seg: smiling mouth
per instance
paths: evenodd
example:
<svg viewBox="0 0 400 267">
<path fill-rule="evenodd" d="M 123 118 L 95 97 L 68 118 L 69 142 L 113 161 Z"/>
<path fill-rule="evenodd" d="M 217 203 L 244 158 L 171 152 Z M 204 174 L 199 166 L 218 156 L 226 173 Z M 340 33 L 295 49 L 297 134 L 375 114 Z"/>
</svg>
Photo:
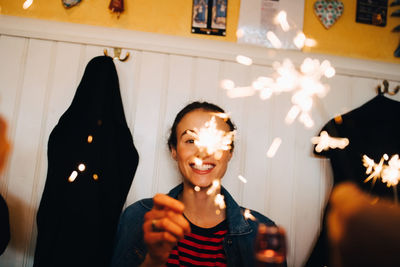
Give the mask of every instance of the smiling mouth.
<svg viewBox="0 0 400 267">
<path fill-rule="evenodd" d="M 197 165 L 193 163 L 191 163 L 190 166 L 194 169 L 201 171 L 207 171 L 212 169 L 216 166 L 213 164 L 207 164 Z"/>
</svg>

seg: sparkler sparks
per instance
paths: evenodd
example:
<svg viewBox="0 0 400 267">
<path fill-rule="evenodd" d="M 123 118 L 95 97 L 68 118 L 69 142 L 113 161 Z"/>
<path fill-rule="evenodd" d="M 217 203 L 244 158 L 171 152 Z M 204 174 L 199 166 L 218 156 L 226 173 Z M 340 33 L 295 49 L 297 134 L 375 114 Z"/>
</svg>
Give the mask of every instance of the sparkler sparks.
<svg viewBox="0 0 400 267">
<path fill-rule="evenodd" d="M 311 143 L 316 144 L 315 149 L 315 151 L 319 153 L 320 152 L 324 150 L 327 150 L 331 148 L 336 149 L 334 148 L 344 149 L 349 143 L 349 142 L 348 138 L 342 138 L 330 137 L 328 133 L 326 131 L 322 131 L 319 137 L 312 137 L 311 139 Z"/>
<path fill-rule="evenodd" d="M 214 200 L 215 204 L 215 205 L 219 207 L 219 209 L 224 209 L 226 206 L 224 200 L 224 196 L 220 194 L 217 194 Z"/>
<path fill-rule="evenodd" d="M 271 77 L 259 77 L 249 86 L 245 86 L 235 87 L 235 83 L 230 80 L 222 80 L 221 87 L 227 90 L 228 97 L 234 98 L 251 96 L 258 92 L 261 99 L 264 100 L 270 98 L 274 93 L 278 94 L 282 92 L 293 92 L 292 101 L 293 106 L 290 110 L 286 117 L 285 122 L 289 124 L 293 123 L 297 117 L 306 128 L 310 128 L 315 124 L 310 114 L 313 104 L 313 98 L 315 95 L 321 98 L 324 97 L 329 89 L 328 85 L 321 82 L 322 77 L 331 78 L 337 73 L 328 60 L 325 60 L 321 63 L 318 59 L 305 58 L 298 71 L 290 59 L 284 59 L 283 62 L 274 62 L 273 67 L 275 71 Z M 298 31 L 293 40 L 294 45 L 300 49 L 306 46 L 316 46 L 316 41 L 307 37 L 302 31 Z M 280 25 L 282 31 L 287 32 L 293 28 L 288 21 L 287 14 L 285 11 L 280 11 L 275 18 L 275 23 Z M 275 32 L 269 31 L 266 34 L 262 33 L 267 39 L 273 47 L 278 49 L 282 47 L 282 43 L 278 36 Z M 238 54 L 237 61 L 242 64 L 250 65 L 252 61 L 248 58 Z M 251 31 L 242 28 L 237 31 L 238 38 L 242 38 L 244 34 L 251 35 Z"/>
<path fill-rule="evenodd" d="M 244 214 L 243 214 L 246 220 L 249 219 L 253 220 L 251 221 L 256 221 L 256 219 L 251 213 L 249 209 L 245 209 Z"/>
<path fill-rule="evenodd" d="M 27 9 L 32 5 L 33 1 L 34 0 L 26 0 L 23 4 L 23 9 Z"/>
<path fill-rule="evenodd" d="M 87 168 L 86 167 L 85 165 L 81 163 L 81 164 L 78 165 L 78 170 L 82 172 L 83 171 Z"/>
<path fill-rule="evenodd" d="M 234 82 L 230 80 L 222 80 L 221 87 L 227 90 L 227 95 L 232 98 L 245 97 L 251 96 L 258 92 L 261 99 L 265 100 L 271 97 L 274 93 L 277 94 L 284 92 L 292 92 L 292 96 L 291 101 L 293 105 L 286 116 L 285 123 L 290 124 L 298 118 L 303 125 L 308 128 L 312 127 L 314 123 L 310 114 L 313 106 L 313 97 L 316 96 L 320 98 L 324 97 L 329 90 L 329 86 L 321 82 L 322 77 L 329 78 L 335 76 L 335 70 L 331 65 L 329 61 L 325 60 L 321 62 L 317 59 L 305 58 L 298 71 L 290 59 L 286 59 L 281 62 L 274 62 L 273 67 L 275 71 L 272 77 L 267 77 L 261 76 L 254 80 L 250 86 L 235 87 Z"/>
<path fill-rule="evenodd" d="M 212 184 L 212 185 L 207 191 L 207 195 L 211 195 L 212 194 L 217 190 L 220 188 L 220 181 L 217 179 L 215 179 Z"/>
<path fill-rule="evenodd" d="M 234 137 L 235 131 L 227 132 L 217 129 L 217 124 L 214 116 L 213 115 L 210 121 L 206 122 L 205 127 L 201 128 L 198 130 L 196 129 L 197 134 L 195 133 L 191 133 L 196 137 L 195 144 L 198 147 L 200 154 L 205 153 L 208 155 L 214 155 L 215 159 L 219 160 L 222 156 L 223 151 L 230 150 L 232 142 Z"/>
<path fill-rule="evenodd" d="M 266 37 L 267 35 L 267 39 L 269 40 L 273 47 L 278 49 L 282 47 L 282 43 L 275 33 L 271 31 L 268 31 Z"/>
<path fill-rule="evenodd" d="M 283 31 L 286 32 L 290 30 L 290 28 L 289 24 L 287 20 L 287 15 L 286 11 L 282 11 L 284 10 L 280 11 L 276 17 L 277 24 L 278 23 L 279 23 Z"/>
<path fill-rule="evenodd" d="M 74 182 L 77 176 L 78 176 L 78 172 L 77 171 L 73 171 L 69 177 L 68 180 L 70 182 Z"/>
<path fill-rule="evenodd" d="M 243 182 L 243 183 L 247 183 L 247 179 L 245 179 L 242 175 L 238 175 L 239 180 Z"/>
<path fill-rule="evenodd" d="M 71 174 L 68 179 L 69 182 L 74 182 L 78 175 L 78 173 L 75 169 Z M 82 163 L 78 165 L 78 170 L 81 172 L 85 171 L 86 167 L 83 163 Z M 96 181 L 98 179 L 97 175 L 98 174 L 94 174 L 93 177 Z M 94 177 L 94 175 L 96 175 L 97 178 Z"/>
<path fill-rule="evenodd" d="M 363 166 L 367 168 L 365 173 L 370 175 L 363 182 L 367 182 L 372 179 L 374 184 L 380 177 L 383 183 L 385 183 L 388 187 L 392 186 L 393 187 L 397 186 L 400 179 L 400 162 L 398 153 L 394 155 L 389 159 L 388 154 L 384 154 L 380 160 L 378 164 L 374 162 L 374 160 L 370 158 L 366 155 L 363 155 Z M 387 162 L 387 164 L 384 163 Z"/>
<path fill-rule="evenodd" d="M 195 165 L 200 166 L 203 164 L 203 161 L 200 159 L 196 157 L 195 156 L 194 161 Z"/>
<path fill-rule="evenodd" d="M 278 149 L 281 144 L 282 141 L 281 138 L 278 137 L 274 139 L 270 147 L 267 152 L 267 156 L 270 158 L 274 157 Z"/>
<path fill-rule="evenodd" d="M 242 55 L 238 55 L 236 58 L 236 61 L 241 64 L 248 66 L 250 66 L 252 63 L 252 59 L 248 57 Z"/>
</svg>

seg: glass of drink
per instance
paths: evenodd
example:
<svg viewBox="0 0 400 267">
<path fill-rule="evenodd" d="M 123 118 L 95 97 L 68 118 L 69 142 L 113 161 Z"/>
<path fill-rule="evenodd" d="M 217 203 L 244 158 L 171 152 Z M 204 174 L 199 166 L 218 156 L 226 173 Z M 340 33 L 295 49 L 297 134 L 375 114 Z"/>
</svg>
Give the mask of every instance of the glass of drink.
<svg viewBox="0 0 400 267">
<path fill-rule="evenodd" d="M 286 266 L 286 237 L 284 229 L 282 227 L 274 226 L 268 226 L 264 224 L 260 224 L 258 230 L 255 246 L 255 259 L 257 267 L 266 266 L 272 266 L 277 267 Z"/>
</svg>

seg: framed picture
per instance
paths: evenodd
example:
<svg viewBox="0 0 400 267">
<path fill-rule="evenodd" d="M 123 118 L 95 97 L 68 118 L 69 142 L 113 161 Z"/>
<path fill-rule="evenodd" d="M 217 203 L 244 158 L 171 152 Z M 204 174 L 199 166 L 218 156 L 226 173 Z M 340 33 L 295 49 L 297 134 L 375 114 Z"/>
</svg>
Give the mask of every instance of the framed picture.
<svg viewBox="0 0 400 267">
<path fill-rule="evenodd" d="M 382 27 L 386 26 L 388 4 L 388 0 L 373 0 L 375 1 L 367 0 L 357 0 L 356 17 L 356 22 L 368 24 Z"/>
<path fill-rule="evenodd" d="M 193 0 L 192 19 L 192 33 L 202 34 L 213 35 L 225 36 L 226 30 L 227 0 Z"/>
</svg>

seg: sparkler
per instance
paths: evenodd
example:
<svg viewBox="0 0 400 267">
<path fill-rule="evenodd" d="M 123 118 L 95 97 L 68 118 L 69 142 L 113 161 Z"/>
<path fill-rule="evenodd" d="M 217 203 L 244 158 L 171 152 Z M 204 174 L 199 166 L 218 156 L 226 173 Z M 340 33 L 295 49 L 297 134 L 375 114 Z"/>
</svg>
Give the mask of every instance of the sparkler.
<svg viewBox="0 0 400 267">
<path fill-rule="evenodd" d="M 205 127 L 199 129 L 199 130 L 195 129 L 197 133 L 190 133 L 196 137 L 195 144 L 198 147 L 200 154 L 214 155 L 215 159 L 219 160 L 222 156 L 223 151 L 230 150 L 231 146 L 235 133 L 235 131 L 225 132 L 227 131 L 218 130 L 216 125 L 215 116 L 212 116 L 210 121 L 206 122 Z"/>
<path fill-rule="evenodd" d="M 251 96 L 258 92 L 261 99 L 264 100 L 270 98 L 274 93 L 278 94 L 282 92 L 293 92 L 291 101 L 293 105 L 286 117 L 285 122 L 289 124 L 293 123 L 297 117 L 306 128 L 310 128 L 315 124 L 310 114 L 313 103 L 313 97 L 317 96 L 321 98 L 324 97 L 329 89 L 328 85 L 321 82 L 322 77 L 331 78 L 335 75 L 335 70 L 327 59 L 321 62 L 317 59 L 305 58 L 298 71 L 290 59 L 284 59 L 283 62 L 274 62 L 273 67 L 275 71 L 271 77 L 259 77 L 249 86 L 235 86 L 234 82 L 230 80 L 222 80 L 221 87 L 227 90 L 228 97 L 234 98 Z M 294 45 L 300 49 L 306 46 L 315 46 L 315 40 L 306 37 L 304 33 L 299 31 L 293 39 Z M 293 28 L 288 22 L 286 11 L 280 11 L 275 19 L 275 23 L 280 25 L 281 28 L 285 33 Z M 282 42 L 274 32 L 268 31 L 265 35 L 274 48 L 282 48 Z M 248 58 L 238 54 L 237 61 L 242 64 L 250 65 L 252 61 Z M 238 38 L 242 38 L 246 29 L 238 29 L 237 34 Z"/>
<path fill-rule="evenodd" d="M 228 132 L 217 129 L 216 118 L 217 116 L 225 121 L 229 118 L 229 115 L 225 113 L 212 113 L 211 119 L 205 123 L 204 127 L 189 132 L 189 134 L 193 135 L 195 138 L 194 144 L 196 145 L 199 151 L 199 156 L 195 157 L 194 160 L 196 165 L 202 165 L 203 161 L 200 157 L 205 157 L 209 155 L 213 155 L 215 159 L 219 159 L 223 156 L 223 151 L 230 150 L 233 140 L 235 133 L 235 131 Z M 221 185 L 219 179 L 215 179 L 212 184 L 210 188 L 205 192 L 209 195 L 214 194 L 219 191 Z M 215 205 L 221 209 L 225 208 L 224 197 L 219 193 L 215 195 L 214 201 Z M 200 187 L 195 185 L 194 189 L 196 192 L 200 192 Z M 219 214 L 221 210 L 217 210 L 216 213 Z"/>
<path fill-rule="evenodd" d="M 397 154 L 393 155 L 388 161 L 389 158 L 387 154 L 384 154 L 377 165 L 374 160 L 363 154 L 363 164 L 366 168 L 366 174 L 371 174 L 363 182 L 367 182 L 372 179 L 374 184 L 381 177 L 382 182 L 386 184 L 388 188 L 392 186 L 394 195 L 394 200 L 396 204 L 398 203 L 397 186 L 400 179 L 400 164 L 399 155 Z M 384 164 L 387 160 L 388 164 Z"/>
<path fill-rule="evenodd" d="M 349 143 L 349 142 L 348 138 L 342 138 L 330 137 L 328 133 L 326 131 L 322 131 L 319 137 L 312 137 L 311 139 L 311 143 L 316 144 L 315 149 L 315 151 L 319 153 L 320 152 L 324 150 L 328 150 L 330 148 L 337 148 L 344 149 Z"/>
<path fill-rule="evenodd" d="M 396 187 L 400 179 L 400 162 L 398 153 L 394 155 L 389 159 L 388 154 L 384 154 L 380 160 L 378 164 L 374 162 L 374 160 L 370 158 L 366 155 L 363 155 L 363 165 L 367 168 L 365 173 L 370 175 L 363 182 L 367 182 L 372 179 L 374 184 L 379 178 L 389 187 L 391 186 Z M 387 162 L 387 164 L 383 163 Z"/>
<path fill-rule="evenodd" d="M 310 114 L 313 104 L 313 97 L 316 96 L 320 98 L 324 97 L 329 90 L 329 86 L 321 82 L 322 77 L 329 78 L 335 76 L 335 70 L 331 65 L 329 61 L 325 60 L 321 62 L 317 59 L 305 58 L 298 71 L 290 59 L 286 59 L 281 62 L 274 62 L 273 67 L 275 71 L 272 77 L 267 77 L 261 76 L 254 80 L 250 86 L 235 87 L 235 83 L 230 80 L 223 80 L 220 85 L 223 89 L 227 90 L 228 97 L 235 98 L 252 96 L 259 91 L 259 97 L 263 100 L 270 98 L 274 94 L 279 94 L 283 92 L 292 92 L 292 96 L 291 101 L 293 105 L 286 116 L 285 122 L 291 124 L 298 118 L 303 125 L 308 128 L 312 127 L 314 123 Z"/>
</svg>

